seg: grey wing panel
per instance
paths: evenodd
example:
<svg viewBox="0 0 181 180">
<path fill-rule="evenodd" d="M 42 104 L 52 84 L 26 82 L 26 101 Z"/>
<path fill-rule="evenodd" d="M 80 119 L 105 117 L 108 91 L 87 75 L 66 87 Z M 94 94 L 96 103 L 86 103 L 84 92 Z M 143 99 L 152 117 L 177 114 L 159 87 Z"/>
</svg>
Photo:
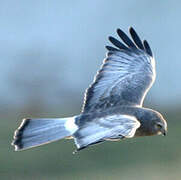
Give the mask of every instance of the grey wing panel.
<svg viewBox="0 0 181 180">
<path fill-rule="evenodd" d="M 107 47 L 109 51 L 106 58 L 103 63 L 102 67 L 98 72 L 93 82 L 90 87 L 86 90 L 82 112 L 101 111 L 111 106 L 124 105 L 137 105 L 141 106 L 143 102 L 145 96 L 154 81 L 155 77 L 155 61 L 153 57 L 152 58 L 152 53 L 148 43 L 142 43 L 135 31 L 133 29 L 129 29 L 132 36 L 133 42 L 125 35 L 122 31 L 118 30 L 120 36 L 126 44 L 126 46 L 111 36 L 109 39 L 117 48 Z"/>
<path fill-rule="evenodd" d="M 130 138 L 134 136 L 136 130 L 140 125 L 139 121 L 134 117 L 133 116 L 123 115 L 111 115 L 104 117 L 100 118 L 96 118 L 91 121 L 85 122 L 84 120 L 84 125 L 74 134 L 75 144 L 76 144 L 78 149 L 85 147 L 89 145 L 94 144 L 98 142 L 101 142 L 108 139 L 117 139 L 121 137 L 123 137 Z"/>
</svg>

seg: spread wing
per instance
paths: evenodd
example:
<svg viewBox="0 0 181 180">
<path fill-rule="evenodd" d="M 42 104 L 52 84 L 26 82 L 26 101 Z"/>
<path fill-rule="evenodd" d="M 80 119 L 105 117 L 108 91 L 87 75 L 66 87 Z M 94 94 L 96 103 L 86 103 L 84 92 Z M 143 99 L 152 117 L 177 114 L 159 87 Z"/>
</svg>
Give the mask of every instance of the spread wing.
<svg viewBox="0 0 181 180">
<path fill-rule="evenodd" d="M 133 116 L 128 115 L 124 115 L 118 114 L 120 115 L 109 115 L 104 117 L 94 118 L 90 120 L 92 121 L 84 121 L 85 117 L 81 118 L 84 120 L 80 124 L 80 129 L 74 135 L 75 143 L 78 149 L 79 150 L 84 148 L 90 145 L 105 141 L 106 140 L 112 140 L 126 138 L 132 138 L 135 134 L 136 130 L 140 127 L 140 122 Z"/>
<path fill-rule="evenodd" d="M 117 33 L 124 43 L 119 41 L 113 37 L 109 37 L 110 42 L 116 47 L 106 46 L 108 52 L 103 64 L 95 77 L 93 82 L 87 90 L 86 90 L 82 112 L 101 111 L 112 106 L 129 105 L 133 105 L 142 106 L 143 101 L 146 94 L 155 80 L 155 61 L 152 52 L 148 43 L 145 39 L 143 43 L 133 28 L 130 28 L 129 30 L 132 40 L 120 29 L 117 30 Z"/>
</svg>

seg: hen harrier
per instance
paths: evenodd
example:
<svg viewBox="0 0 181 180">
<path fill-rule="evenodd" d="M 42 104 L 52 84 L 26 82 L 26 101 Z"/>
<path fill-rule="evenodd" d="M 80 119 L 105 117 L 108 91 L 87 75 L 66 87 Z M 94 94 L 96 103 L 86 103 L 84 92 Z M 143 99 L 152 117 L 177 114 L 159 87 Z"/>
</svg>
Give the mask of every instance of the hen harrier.
<svg viewBox="0 0 181 180">
<path fill-rule="evenodd" d="M 78 151 L 91 145 L 105 141 L 111 141 L 141 136 L 148 136 L 161 134 L 165 135 L 167 130 L 167 123 L 159 112 L 146 108 L 142 107 L 145 96 L 155 80 L 155 61 L 152 52 L 148 43 L 146 40 L 142 41 L 132 27 L 129 30 L 131 36 L 131 40 L 120 28 L 116 31 L 122 42 L 119 41 L 113 37 L 109 37 L 110 42 L 116 47 L 106 46 L 108 52 L 103 64 L 95 77 L 93 82 L 86 91 L 82 111 L 79 115 L 72 117 L 64 118 L 24 119 L 18 129 L 15 131 L 14 138 L 12 145 L 15 146 L 15 150 L 22 150 L 48 143 L 64 138 L 73 138 Z"/>
</svg>

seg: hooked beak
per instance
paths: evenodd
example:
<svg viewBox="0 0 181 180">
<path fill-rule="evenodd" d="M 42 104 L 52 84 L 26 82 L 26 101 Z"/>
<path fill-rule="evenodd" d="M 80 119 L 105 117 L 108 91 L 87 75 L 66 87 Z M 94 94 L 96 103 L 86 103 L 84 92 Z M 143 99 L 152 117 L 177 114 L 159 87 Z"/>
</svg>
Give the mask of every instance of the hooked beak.
<svg viewBox="0 0 181 180">
<path fill-rule="evenodd" d="M 167 129 L 166 131 L 163 127 L 162 129 L 160 129 L 161 134 L 164 136 L 166 136 L 167 132 Z"/>
</svg>

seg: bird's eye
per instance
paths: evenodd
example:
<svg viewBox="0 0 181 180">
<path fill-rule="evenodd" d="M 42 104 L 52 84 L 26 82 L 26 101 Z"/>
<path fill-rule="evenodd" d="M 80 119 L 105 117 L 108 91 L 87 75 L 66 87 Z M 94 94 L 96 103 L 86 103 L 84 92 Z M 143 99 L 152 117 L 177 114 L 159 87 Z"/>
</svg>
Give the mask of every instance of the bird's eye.
<svg viewBox="0 0 181 180">
<path fill-rule="evenodd" d="M 160 124 L 156 124 L 159 129 L 163 128 L 162 127 L 162 125 Z"/>
</svg>

